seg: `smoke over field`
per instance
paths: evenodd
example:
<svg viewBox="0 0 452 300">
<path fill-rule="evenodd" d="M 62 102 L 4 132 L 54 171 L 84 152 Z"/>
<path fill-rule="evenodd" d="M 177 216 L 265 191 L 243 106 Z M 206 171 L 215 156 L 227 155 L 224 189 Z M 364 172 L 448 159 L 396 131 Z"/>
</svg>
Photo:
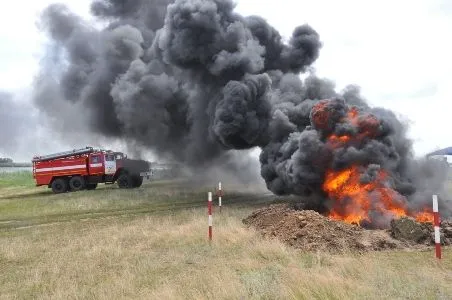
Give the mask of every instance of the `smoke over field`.
<svg viewBox="0 0 452 300">
<path fill-rule="evenodd" d="M 351 85 L 340 92 L 336 91 L 333 83 L 309 73 L 310 66 L 318 59 L 322 45 L 319 33 L 309 25 L 302 24 L 294 29 L 289 41 L 285 43 L 278 31 L 259 16 L 242 16 L 236 13 L 231 0 L 179 0 L 175 1 L 139 0 L 130 1 L 98 0 L 91 4 L 91 13 L 108 25 L 98 30 L 62 5 L 56 4 L 47 7 L 42 15 L 41 25 L 53 42 L 35 85 L 35 104 L 65 131 L 74 129 L 126 140 L 131 144 L 150 149 L 162 156 L 172 158 L 194 169 L 226 161 L 231 165 L 245 151 L 257 148 L 262 149 L 260 160 L 261 174 L 269 190 L 278 195 L 293 194 L 303 196 L 308 203 L 320 210 L 328 210 L 331 216 L 351 222 L 368 222 L 376 225 L 395 215 L 419 215 L 430 203 L 429 192 L 439 190 L 444 176 L 434 164 L 413 161 L 410 141 L 406 136 L 406 128 L 390 110 L 369 107 L 356 86 Z M 307 75 L 305 81 L 299 77 L 302 72 Z"/>
<path fill-rule="evenodd" d="M 0 157 L 4 155 L 8 157 L 13 153 L 29 153 L 31 156 L 30 149 L 41 143 L 43 138 L 42 134 L 44 130 L 39 121 L 36 108 L 28 101 L 26 101 L 29 95 L 13 94 L 5 92 L 0 90 Z M 51 145 L 51 142 L 47 142 L 47 145 Z"/>
</svg>

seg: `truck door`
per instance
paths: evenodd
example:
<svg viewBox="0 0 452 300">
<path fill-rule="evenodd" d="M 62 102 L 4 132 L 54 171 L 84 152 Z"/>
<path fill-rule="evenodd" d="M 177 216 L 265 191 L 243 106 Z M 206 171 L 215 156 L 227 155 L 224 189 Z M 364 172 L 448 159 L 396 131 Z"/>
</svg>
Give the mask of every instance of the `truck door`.
<svg viewBox="0 0 452 300">
<path fill-rule="evenodd" d="M 102 161 L 103 155 L 99 153 L 100 154 L 94 154 L 90 155 L 89 169 L 91 175 L 102 175 L 104 171 L 103 165 Z"/>
<path fill-rule="evenodd" d="M 105 157 L 105 169 L 104 171 L 106 175 L 112 175 L 116 173 L 117 165 L 116 167 L 116 162 L 114 154 L 106 154 Z"/>
</svg>

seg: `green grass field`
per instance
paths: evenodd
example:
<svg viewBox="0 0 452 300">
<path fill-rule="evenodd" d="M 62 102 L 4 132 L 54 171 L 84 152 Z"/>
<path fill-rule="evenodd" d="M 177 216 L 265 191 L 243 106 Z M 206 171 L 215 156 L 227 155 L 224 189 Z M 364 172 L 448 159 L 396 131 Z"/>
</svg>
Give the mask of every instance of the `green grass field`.
<svg viewBox="0 0 452 300">
<path fill-rule="evenodd" d="M 207 241 L 206 191 L 213 191 L 213 186 L 195 186 L 185 181 L 163 181 L 146 183 L 140 189 L 120 190 L 115 185 L 101 186 L 97 190 L 55 195 L 45 187 L 35 187 L 30 173 L 25 173 L 0 175 L 0 299 L 119 299 L 350 299 L 452 299 L 452 252 L 449 248 L 443 252 L 444 258 L 438 262 L 433 256 L 433 251 L 421 252 L 397 251 L 361 254 L 353 253 L 338 255 L 323 253 L 307 253 L 293 249 L 275 240 L 263 239 L 259 233 L 243 225 L 241 220 L 257 208 L 282 200 L 261 191 L 254 191 L 249 187 L 225 185 L 226 194 L 222 212 L 214 210 L 214 238 L 212 244 Z"/>
</svg>

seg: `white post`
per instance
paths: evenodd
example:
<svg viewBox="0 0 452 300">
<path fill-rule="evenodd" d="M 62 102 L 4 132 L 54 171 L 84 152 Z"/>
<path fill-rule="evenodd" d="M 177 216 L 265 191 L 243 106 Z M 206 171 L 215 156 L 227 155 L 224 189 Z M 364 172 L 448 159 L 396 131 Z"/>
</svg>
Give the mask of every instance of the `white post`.
<svg viewBox="0 0 452 300">
<path fill-rule="evenodd" d="M 439 216 L 438 203 L 438 199 L 437 195 L 433 195 L 433 208 L 434 222 L 434 226 L 435 246 L 435 253 L 437 258 L 441 260 L 441 253 L 440 234 L 440 223 Z"/>
<path fill-rule="evenodd" d="M 209 241 L 213 240 L 212 239 L 212 228 L 213 224 L 212 215 L 212 192 L 208 192 L 208 227 L 209 225 L 208 233 Z"/>
<path fill-rule="evenodd" d="M 219 199 L 218 197 L 219 203 L 219 207 L 221 213 L 222 203 L 222 185 L 220 181 L 218 186 L 219 192 Z"/>
</svg>

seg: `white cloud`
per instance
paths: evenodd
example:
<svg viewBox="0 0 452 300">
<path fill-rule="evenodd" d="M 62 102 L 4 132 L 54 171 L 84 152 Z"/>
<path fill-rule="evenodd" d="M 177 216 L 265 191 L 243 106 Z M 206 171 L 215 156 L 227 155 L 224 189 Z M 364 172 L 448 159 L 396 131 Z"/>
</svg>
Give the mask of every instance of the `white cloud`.
<svg viewBox="0 0 452 300">
<path fill-rule="evenodd" d="M 238 1 L 237 9 L 247 15 L 256 14 L 263 16 L 288 39 L 294 27 L 300 24 L 307 23 L 317 30 L 324 44 L 318 60 L 315 64 L 318 75 L 333 79 L 340 89 L 348 84 L 359 84 L 362 88 L 362 93 L 372 105 L 389 108 L 411 120 L 410 136 L 414 139 L 416 154 L 422 154 L 437 148 L 452 145 L 452 131 L 444 126 L 452 112 L 452 61 L 449 57 L 452 52 L 452 8 L 447 13 L 444 8 L 448 0 L 417 0 L 412 1 L 398 0 L 365 1 L 353 0 L 331 1 L 280 0 L 276 1 L 260 0 Z"/>
<path fill-rule="evenodd" d="M 447 126 L 452 109 L 452 61 L 449 57 L 452 52 L 452 8 L 449 0 L 400 0 L 396 1 L 386 0 L 374 1 L 344 0 L 340 1 L 328 0 L 311 1 L 301 0 L 238 0 L 237 12 L 246 15 L 257 14 L 267 19 L 285 38 L 289 38 L 294 27 L 307 22 L 318 31 L 324 44 L 319 59 L 315 64 L 319 75 L 335 80 L 339 89 L 348 84 L 359 84 L 364 95 L 372 105 L 382 106 L 396 111 L 412 121 L 410 134 L 415 141 L 416 153 L 421 154 L 439 147 L 451 146 L 452 131 Z M 54 1 L 46 0 L 28 1 L 26 6 L 20 1 L 9 2 L 8 9 L 0 11 L 0 89 L 17 90 L 29 86 L 38 68 L 38 59 L 44 37 L 40 35 L 35 25 L 40 11 Z M 90 0 L 67 0 L 59 2 L 66 3 L 75 13 L 88 17 Z"/>
<path fill-rule="evenodd" d="M 42 53 L 42 45 L 46 38 L 39 31 L 37 27 L 39 16 L 43 9 L 56 1 L 46 0 L 33 0 L 24 5 L 24 1 L 10 1 L 6 9 L 0 10 L 0 89 L 7 90 L 18 90 L 31 84 L 34 75 L 38 70 L 38 64 L 39 58 Z M 62 1 L 73 11 L 78 14 L 85 16 L 89 16 L 89 0 L 78 0 L 76 1 Z"/>
</svg>

